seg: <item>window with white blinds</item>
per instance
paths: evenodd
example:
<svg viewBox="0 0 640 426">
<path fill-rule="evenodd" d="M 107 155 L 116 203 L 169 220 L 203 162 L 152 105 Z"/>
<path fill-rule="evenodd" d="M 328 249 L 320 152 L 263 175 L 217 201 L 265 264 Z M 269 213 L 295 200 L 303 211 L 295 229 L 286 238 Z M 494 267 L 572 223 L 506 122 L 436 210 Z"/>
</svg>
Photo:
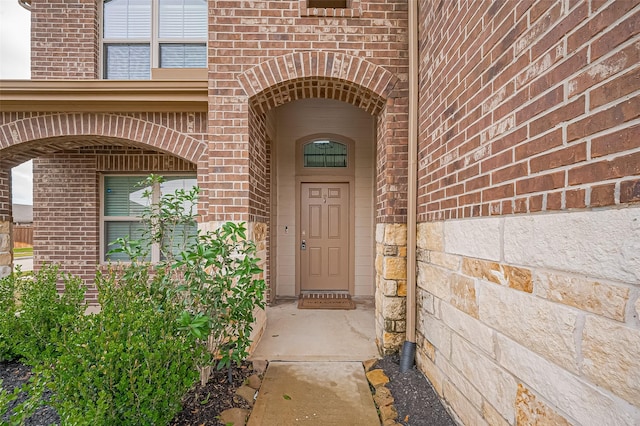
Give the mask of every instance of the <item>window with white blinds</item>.
<svg viewBox="0 0 640 426">
<path fill-rule="evenodd" d="M 103 249 L 102 261 L 126 261 L 131 260 L 123 253 L 108 253 L 118 246 L 114 243 L 117 239 L 127 237 L 131 240 L 141 240 L 144 236 L 144 228 L 140 217 L 149 204 L 149 199 L 144 193 L 151 193 L 151 200 L 157 202 L 163 194 L 172 194 L 178 189 L 189 190 L 196 186 L 196 176 L 166 176 L 161 184 L 156 184 L 152 186 L 142 187 L 138 183 L 145 180 L 145 176 L 106 175 L 103 180 L 102 233 Z M 147 260 L 156 262 L 162 260 L 162 251 L 178 253 L 197 236 L 197 224 L 193 222 L 188 224 L 180 224 L 164 231 L 164 239 L 161 244 L 150 247 L 150 254 Z M 197 206 L 193 203 L 182 204 L 184 211 L 195 213 Z"/>
<path fill-rule="evenodd" d="M 151 75 L 151 68 L 205 68 L 207 56 L 206 42 L 207 38 L 207 0 L 105 0 L 103 10 L 103 39 L 104 79 L 149 79 Z"/>
</svg>

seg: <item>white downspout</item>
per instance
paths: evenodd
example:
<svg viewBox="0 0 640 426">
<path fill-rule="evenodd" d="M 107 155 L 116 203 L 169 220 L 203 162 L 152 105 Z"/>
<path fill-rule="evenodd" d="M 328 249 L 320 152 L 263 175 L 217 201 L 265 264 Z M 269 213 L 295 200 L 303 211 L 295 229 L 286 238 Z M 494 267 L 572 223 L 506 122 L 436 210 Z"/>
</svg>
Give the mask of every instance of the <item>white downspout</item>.
<svg viewBox="0 0 640 426">
<path fill-rule="evenodd" d="M 416 271 L 417 208 L 416 204 L 417 198 L 417 154 L 418 122 L 418 9 L 417 0 L 409 0 L 408 20 L 409 50 L 409 81 L 408 154 L 407 220 L 407 270 L 406 274 L 407 284 L 406 309 L 406 340 L 403 345 L 400 362 L 400 371 L 404 372 L 412 368 L 415 360 L 416 340 Z"/>
</svg>

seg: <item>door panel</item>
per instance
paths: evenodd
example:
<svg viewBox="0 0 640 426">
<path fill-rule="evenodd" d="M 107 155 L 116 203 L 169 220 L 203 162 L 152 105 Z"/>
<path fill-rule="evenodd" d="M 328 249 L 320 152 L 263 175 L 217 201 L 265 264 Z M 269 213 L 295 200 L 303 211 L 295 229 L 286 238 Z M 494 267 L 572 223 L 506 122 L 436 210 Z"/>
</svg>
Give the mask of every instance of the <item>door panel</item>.
<svg viewBox="0 0 640 426">
<path fill-rule="evenodd" d="M 300 209 L 300 236 L 301 244 L 299 248 L 300 260 L 300 289 L 304 291 L 325 290 L 349 291 L 349 183 L 301 183 Z"/>
</svg>

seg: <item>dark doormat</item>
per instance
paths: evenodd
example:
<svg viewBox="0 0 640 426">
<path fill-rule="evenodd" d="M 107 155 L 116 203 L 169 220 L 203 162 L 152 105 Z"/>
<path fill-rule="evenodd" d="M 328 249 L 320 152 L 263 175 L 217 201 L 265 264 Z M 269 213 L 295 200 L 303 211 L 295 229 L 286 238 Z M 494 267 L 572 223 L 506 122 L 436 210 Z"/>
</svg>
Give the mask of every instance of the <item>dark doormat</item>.
<svg viewBox="0 0 640 426">
<path fill-rule="evenodd" d="M 306 293 L 300 295 L 298 303 L 298 309 L 327 309 L 350 310 L 355 309 L 355 304 L 350 295 L 343 293 Z"/>
</svg>

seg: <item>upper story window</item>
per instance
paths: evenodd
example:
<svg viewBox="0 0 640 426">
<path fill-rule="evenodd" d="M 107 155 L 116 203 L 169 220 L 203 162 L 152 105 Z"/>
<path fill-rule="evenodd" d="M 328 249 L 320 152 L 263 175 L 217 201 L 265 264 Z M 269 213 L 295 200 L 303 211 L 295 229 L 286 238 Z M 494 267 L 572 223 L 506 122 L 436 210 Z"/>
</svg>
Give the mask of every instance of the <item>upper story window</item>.
<svg viewBox="0 0 640 426">
<path fill-rule="evenodd" d="M 308 0 L 308 7 L 313 8 L 347 8 L 347 0 Z"/>
<path fill-rule="evenodd" d="M 327 168 L 334 167 L 345 168 L 348 166 L 347 157 L 347 146 L 341 143 L 329 140 L 322 139 L 305 144 L 303 149 L 304 167 L 321 168 Z"/>
<path fill-rule="evenodd" d="M 105 0 L 103 11 L 103 39 L 104 79 L 150 79 L 152 68 L 205 68 L 207 63 L 207 0 Z"/>
<path fill-rule="evenodd" d="M 300 16 L 336 17 L 351 18 L 361 17 L 361 0 L 299 0 Z"/>
</svg>

